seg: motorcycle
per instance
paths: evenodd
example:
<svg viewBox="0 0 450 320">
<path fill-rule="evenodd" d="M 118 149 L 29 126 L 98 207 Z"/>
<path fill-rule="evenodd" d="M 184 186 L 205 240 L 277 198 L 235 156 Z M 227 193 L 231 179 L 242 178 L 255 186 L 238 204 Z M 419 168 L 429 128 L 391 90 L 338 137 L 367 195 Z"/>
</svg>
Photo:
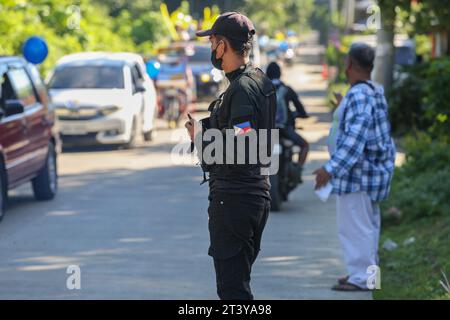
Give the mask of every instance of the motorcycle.
<svg viewBox="0 0 450 320">
<path fill-rule="evenodd" d="M 286 65 L 291 66 L 294 64 L 295 54 L 293 49 L 292 48 L 288 48 L 287 50 L 283 52 L 283 58 Z"/>
<path fill-rule="evenodd" d="M 272 154 L 273 156 L 278 157 L 278 170 L 276 174 L 270 176 L 271 190 L 270 188 L 271 202 L 271 211 L 280 211 L 282 202 L 288 200 L 288 194 L 292 191 L 302 182 L 301 175 L 301 167 L 298 163 L 298 156 L 300 151 L 299 147 L 294 145 L 292 141 L 286 138 L 280 137 L 280 143 L 275 145 Z"/>
<path fill-rule="evenodd" d="M 170 57 L 161 58 L 160 65 L 160 71 L 157 78 L 156 83 L 159 99 L 159 117 L 167 120 L 170 129 L 178 127 L 179 121 L 187 112 L 188 105 L 193 101 L 195 89 L 195 82 L 190 81 L 190 70 L 183 57 L 172 56 Z"/>
<path fill-rule="evenodd" d="M 159 93 L 160 99 L 160 117 L 166 120 L 168 124 L 169 128 L 177 128 L 180 119 L 184 113 L 186 108 L 185 107 L 186 104 L 184 96 L 185 96 L 181 89 L 174 87 L 169 87 L 165 88 L 161 88 Z"/>
</svg>

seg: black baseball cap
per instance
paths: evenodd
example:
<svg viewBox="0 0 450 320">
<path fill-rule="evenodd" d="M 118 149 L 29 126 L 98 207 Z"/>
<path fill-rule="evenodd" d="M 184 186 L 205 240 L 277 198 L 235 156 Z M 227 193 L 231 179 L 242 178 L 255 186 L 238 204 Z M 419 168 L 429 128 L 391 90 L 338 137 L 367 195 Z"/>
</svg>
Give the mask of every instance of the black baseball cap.
<svg viewBox="0 0 450 320">
<path fill-rule="evenodd" d="M 245 42 L 249 40 L 251 36 L 255 34 L 255 29 L 252 22 L 244 15 L 238 12 L 227 12 L 218 16 L 211 29 L 196 32 L 197 37 L 203 37 L 212 35 L 217 34 L 235 40 Z"/>
</svg>

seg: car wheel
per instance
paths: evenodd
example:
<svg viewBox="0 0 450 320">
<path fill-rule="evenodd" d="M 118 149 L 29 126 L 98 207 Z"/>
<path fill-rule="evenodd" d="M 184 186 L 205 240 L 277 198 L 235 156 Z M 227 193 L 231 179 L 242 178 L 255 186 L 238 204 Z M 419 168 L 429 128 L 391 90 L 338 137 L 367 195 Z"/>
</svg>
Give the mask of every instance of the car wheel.
<svg viewBox="0 0 450 320">
<path fill-rule="evenodd" d="M 153 130 L 149 130 L 151 131 L 145 132 L 143 134 L 144 140 L 147 141 L 152 141 L 153 139 Z"/>
<path fill-rule="evenodd" d="M 57 192 L 58 184 L 58 179 L 56 157 L 56 152 L 53 143 L 50 143 L 48 152 L 46 162 L 44 166 L 41 170 L 37 177 L 32 180 L 32 186 L 36 200 L 49 200 L 53 199 Z"/>
<path fill-rule="evenodd" d="M 127 149 L 131 149 L 135 147 L 136 145 L 137 137 L 138 133 L 137 122 L 136 118 L 133 118 L 133 119 L 130 136 L 130 140 L 125 144 L 125 148 Z"/>
<path fill-rule="evenodd" d="M 271 211 L 280 211 L 281 207 L 281 197 L 279 189 L 279 179 L 278 175 L 271 175 L 270 177 L 271 189 L 270 187 L 271 205 Z"/>
<path fill-rule="evenodd" d="M 0 162 L 0 222 L 3 218 L 5 213 L 5 209 L 7 197 L 7 191 L 6 178 L 6 173 L 4 169 L 4 167 L 1 161 Z"/>
<path fill-rule="evenodd" d="M 143 111 L 141 111 L 141 128 L 140 126 L 142 133 L 142 137 L 144 141 L 151 141 L 153 138 L 152 133 L 152 129 L 146 132 L 143 131 L 143 129 L 145 126 L 144 124 L 145 120 L 145 116 Z"/>
</svg>

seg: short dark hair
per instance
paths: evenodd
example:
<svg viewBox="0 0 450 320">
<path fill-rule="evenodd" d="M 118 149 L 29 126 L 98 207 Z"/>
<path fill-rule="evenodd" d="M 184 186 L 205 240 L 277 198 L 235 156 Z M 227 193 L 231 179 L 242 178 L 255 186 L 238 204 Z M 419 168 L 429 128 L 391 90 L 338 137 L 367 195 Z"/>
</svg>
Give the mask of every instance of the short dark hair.
<svg viewBox="0 0 450 320">
<path fill-rule="evenodd" d="M 233 50 L 234 51 L 240 55 L 246 57 L 248 56 L 252 48 L 252 45 L 253 37 L 249 35 L 249 39 L 247 41 L 237 40 L 220 35 L 215 35 L 220 39 L 226 39 L 227 41 L 230 45 Z"/>
<path fill-rule="evenodd" d="M 267 67 L 266 72 L 267 77 L 271 80 L 276 79 L 280 79 L 281 75 L 281 69 L 279 65 L 275 62 L 271 62 Z"/>
<path fill-rule="evenodd" d="M 351 45 L 348 55 L 351 60 L 356 66 L 365 71 L 370 72 L 372 71 L 374 65 L 375 53 L 374 49 L 370 46 L 364 43 L 360 42 L 356 42 Z"/>
</svg>

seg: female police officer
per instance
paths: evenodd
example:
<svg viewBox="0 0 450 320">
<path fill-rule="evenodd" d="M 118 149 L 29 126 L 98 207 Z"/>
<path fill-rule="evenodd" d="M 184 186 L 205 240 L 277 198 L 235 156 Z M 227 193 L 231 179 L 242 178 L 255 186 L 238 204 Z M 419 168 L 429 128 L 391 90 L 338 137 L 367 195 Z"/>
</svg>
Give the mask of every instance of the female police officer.
<svg viewBox="0 0 450 320">
<path fill-rule="evenodd" d="M 250 277 L 251 269 L 260 249 L 261 236 L 267 220 L 270 209 L 269 180 L 267 174 L 262 173 L 263 164 L 259 160 L 251 164 L 247 156 L 244 164 L 218 164 L 202 165 L 203 169 L 209 172 L 210 202 L 208 210 L 209 218 L 210 245 L 208 254 L 213 257 L 216 274 L 217 294 L 222 299 L 253 299 L 250 287 Z M 248 60 L 253 35 L 255 30 L 251 21 L 245 16 L 236 12 L 227 12 L 218 17 L 211 29 L 197 32 L 198 37 L 208 36 L 211 43 L 211 62 L 217 68 L 224 71 L 230 83 L 226 91 L 210 107 L 211 114 L 206 127 L 223 131 L 229 129 L 234 130 L 236 136 L 253 130 L 259 138 L 260 129 L 267 129 L 269 138 L 275 122 L 276 104 L 275 90 L 271 82 L 262 71 L 251 66 Z M 191 140 L 197 144 L 196 130 L 199 126 L 195 120 L 191 119 L 186 124 Z M 233 157 L 242 151 L 232 148 Z M 243 152 L 249 152 L 247 144 Z M 202 147 L 207 143 L 201 140 Z"/>
</svg>

